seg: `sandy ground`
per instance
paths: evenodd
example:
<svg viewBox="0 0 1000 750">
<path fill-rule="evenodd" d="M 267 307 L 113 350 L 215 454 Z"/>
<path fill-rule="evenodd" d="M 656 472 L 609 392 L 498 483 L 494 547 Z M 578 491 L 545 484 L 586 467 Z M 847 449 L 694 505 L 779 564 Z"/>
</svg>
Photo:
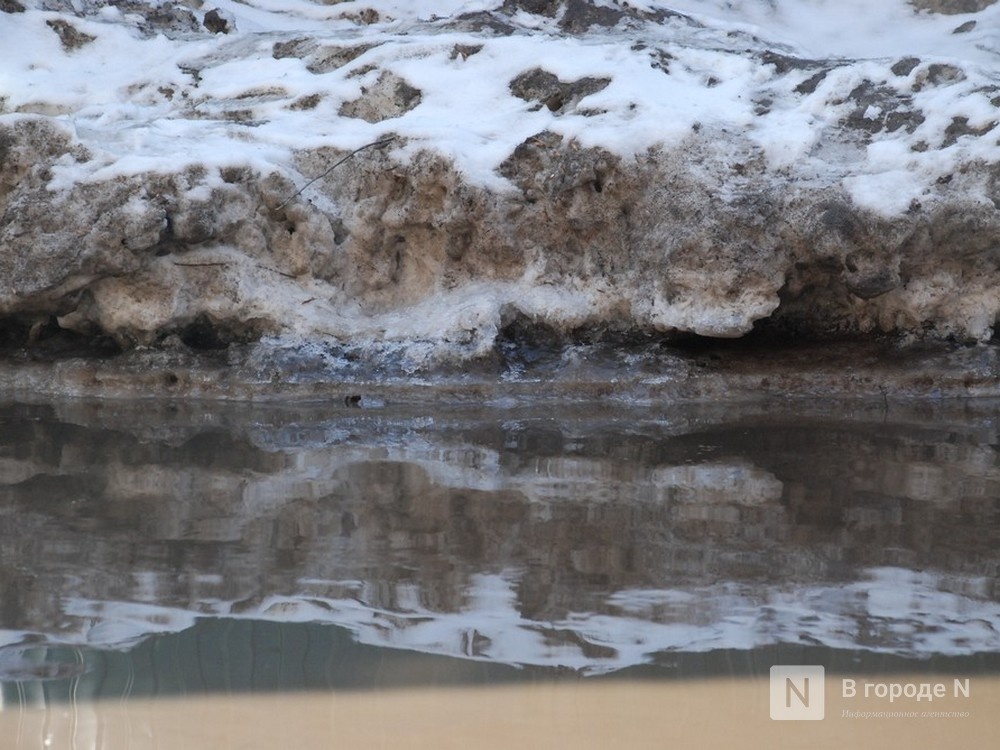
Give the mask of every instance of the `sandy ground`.
<svg viewBox="0 0 1000 750">
<path fill-rule="evenodd" d="M 116 702 L 21 709 L 8 705 L 0 713 L 0 748 L 155 748 L 163 750 L 209 748 L 517 748 L 819 748 L 874 747 L 975 749 L 1000 746 L 1000 678 L 970 678 L 970 697 L 952 696 L 952 678 L 931 678 L 947 685 L 948 697 L 932 701 L 843 698 L 840 677 L 827 676 L 824 720 L 818 721 L 775 721 L 770 718 L 767 680 L 707 680 L 695 682 L 600 682 L 573 684 L 537 684 L 478 689 L 431 689 L 370 692 L 239 696 L 219 695 L 167 700 Z M 966 717 L 862 717 L 854 712 L 964 712 Z M 908 682 L 907 676 L 871 678 L 871 682 Z M 923 675 L 909 681 L 927 682 Z"/>
</svg>

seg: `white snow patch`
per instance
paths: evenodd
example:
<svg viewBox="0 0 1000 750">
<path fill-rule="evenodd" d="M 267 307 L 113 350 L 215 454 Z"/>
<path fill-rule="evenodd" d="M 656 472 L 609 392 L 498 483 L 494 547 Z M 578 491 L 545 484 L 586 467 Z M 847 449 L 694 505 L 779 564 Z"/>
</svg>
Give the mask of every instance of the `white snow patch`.
<svg viewBox="0 0 1000 750">
<path fill-rule="evenodd" d="M 917 11 L 905 0 L 773 0 L 670 0 L 654 4 L 688 13 L 700 20 L 718 27 L 736 26 L 786 46 L 797 53 L 807 57 L 856 59 L 897 57 L 906 55 L 951 57 L 994 64 L 997 60 L 997 41 L 990 27 L 995 28 L 1000 15 L 1000 8 L 993 6 L 977 14 L 978 27 L 968 34 L 953 34 L 954 29 L 968 18 L 961 16 L 932 14 Z"/>
<path fill-rule="evenodd" d="M 149 171 L 171 172 L 193 164 L 241 163 L 263 171 L 290 170 L 292 150 L 325 146 L 352 149 L 392 132 L 410 140 L 409 152 L 431 147 L 452 159 L 469 180 L 492 187 L 501 184 L 495 169 L 519 142 L 544 128 L 627 157 L 655 146 L 677 147 L 701 124 L 749 134 L 777 170 L 806 163 L 834 104 L 818 95 L 799 102 L 777 91 L 772 113 L 755 117 L 753 99 L 766 86 L 767 71 L 740 52 L 749 40 L 733 41 L 729 32 L 755 33 L 760 50 L 775 48 L 818 58 L 890 60 L 903 54 L 976 65 L 995 78 L 999 56 L 988 26 L 1000 20 L 1000 6 L 976 14 L 977 28 L 966 34 L 952 34 L 961 17 L 919 13 L 902 0 L 872 4 L 863 0 L 679 0 L 630 4 L 644 11 L 671 9 L 689 13 L 708 26 L 707 30 L 671 20 L 644 32 L 672 56 L 669 75 L 652 66 L 649 45 L 637 45 L 619 28 L 580 37 L 565 37 L 550 20 L 523 13 L 512 19 L 523 26 L 508 37 L 433 31 L 433 20 L 497 8 L 499 2 L 450 0 L 429 6 L 390 0 L 363 3 L 380 14 L 377 24 L 358 24 L 356 4 L 226 0 L 216 5 L 237 20 L 234 34 L 141 38 L 114 8 L 88 19 L 64 18 L 95 41 L 66 52 L 46 22 L 63 16 L 29 7 L 26 13 L 5 15 L 5 42 L 0 52 L 0 111 L 49 113 L 68 123 L 96 156 L 94 163 L 61 166 L 51 186 L 61 190 L 74 181 Z M 339 105 L 358 95 L 376 74 L 356 75 L 363 64 L 390 70 L 422 91 L 421 105 L 401 117 L 375 124 L 336 115 Z M 610 79 L 610 85 L 580 101 L 574 111 L 554 113 L 513 97 L 507 85 L 516 75 L 538 66 L 569 82 L 586 76 Z M 926 113 L 935 113 L 907 143 L 912 144 L 930 130 L 939 135 L 955 115 L 966 117 L 971 127 L 986 127 L 996 116 L 987 94 L 971 95 L 968 86 L 924 90 L 916 99 Z M 305 59 L 272 57 L 271 46 L 298 33 L 326 44 L 382 43 L 346 66 L 321 74 L 308 72 Z M 906 208 L 898 192 L 907 163 L 885 164 L 884 155 L 873 179 L 852 178 L 846 182 L 860 202 L 888 213 Z M 862 62 L 832 71 L 818 92 L 875 74 L 880 70 Z M 295 110 L 287 105 L 309 94 L 322 97 L 315 109 Z M 455 44 L 482 44 L 482 50 L 463 59 L 451 53 Z M 250 122 L 231 119 L 240 108 L 253 112 Z M 874 197 L 882 189 L 895 191 L 882 202 Z M 879 107 L 870 107 L 864 117 L 879 117 Z"/>
</svg>

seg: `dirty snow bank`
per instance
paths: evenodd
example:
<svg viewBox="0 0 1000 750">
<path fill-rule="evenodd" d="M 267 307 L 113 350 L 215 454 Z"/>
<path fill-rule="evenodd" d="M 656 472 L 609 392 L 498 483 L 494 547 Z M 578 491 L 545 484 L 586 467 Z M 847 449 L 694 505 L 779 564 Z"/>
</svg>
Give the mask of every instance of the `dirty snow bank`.
<svg viewBox="0 0 1000 750">
<path fill-rule="evenodd" d="M 978 13 L 940 14 L 954 3 L 859 2 L 483 0 L 426 5 L 386 0 L 326 3 L 219 2 L 215 7 L 153 2 L 104 3 L 97 0 L 12 0 L 0 6 L 4 43 L 0 52 L 0 303 L 8 343 L 24 347 L 64 336 L 110 339 L 114 346 L 224 347 L 233 341 L 305 342 L 375 354 L 401 350 L 413 369 L 442 359 L 482 358 L 513 323 L 576 336 L 692 333 L 718 337 L 740 337 L 764 319 L 797 332 L 884 331 L 975 340 L 990 338 L 1000 305 L 997 263 L 1000 51 L 994 32 L 1000 7 L 978 2 Z"/>
</svg>

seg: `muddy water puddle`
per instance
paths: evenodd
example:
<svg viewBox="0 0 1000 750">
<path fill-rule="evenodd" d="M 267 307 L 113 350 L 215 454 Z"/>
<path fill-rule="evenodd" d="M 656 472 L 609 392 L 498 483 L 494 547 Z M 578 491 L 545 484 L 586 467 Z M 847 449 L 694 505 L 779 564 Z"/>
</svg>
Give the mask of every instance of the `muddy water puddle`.
<svg viewBox="0 0 1000 750">
<path fill-rule="evenodd" d="M 386 746 L 455 747 L 479 733 L 482 746 L 586 746 L 616 736 L 623 748 L 742 740 L 752 746 L 839 746 L 871 740 L 887 731 L 913 738 L 910 747 L 947 735 L 995 745 L 1000 647 L 1000 408 L 984 401 L 905 405 L 810 403 L 649 408 L 536 405 L 511 409 L 226 405 L 61 402 L 0 408 L 0 747 L 218 747 L 222 737 L 267 748 L 269 732 L 305 732 L 304 746 Z M 773 665 L 821 665 L 825 713 L 821 721 L 773 721 L 768 683 Z M 813 700 L 789 692 L 787 709 L 816 709 Z M 948 695 L 918 701 L 916 690 L 942 684 Z"/>
</svg>

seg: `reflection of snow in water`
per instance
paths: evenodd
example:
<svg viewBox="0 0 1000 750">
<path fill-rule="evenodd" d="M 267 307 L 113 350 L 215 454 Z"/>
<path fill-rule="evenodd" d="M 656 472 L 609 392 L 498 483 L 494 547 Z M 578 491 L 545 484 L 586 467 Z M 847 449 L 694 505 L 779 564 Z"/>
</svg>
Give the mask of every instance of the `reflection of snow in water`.
<svg viewBox="0 0 1000 750">
<path fill-rule="evenodd" d="M 145 604 L 77 599 L 66 601 L 66 614 L 79 619 L 78 641 L 100 647 L 123 647 L 155 633 L 175 632 L 192 625 L 197 616 L 233 616 L 267 620 L 324 622 L 350 628 L 364 644 L 514 664 L 567 667 L 587 673 L 607 672 L 650 661 L 652 655 L 662 651 L 702 652 L 720 649 L 750 649 L 782 643 L 862 650 L 920 658 L 937 654 L 953 656 L 1000 650 L 1000 604 L 979 597 L 989 582 L 894 568 L 869 568 L 866 579 L 842 585 L 789 585 L 728 582 L 688 589 L 640 589 L 616 591 L 606 599 L 604 611 L 572 613 L 559 621 L 539 621 L 523 616 L 518 607 L 518 572 L 474 575 L 459 611 L 435 612 L 421 605 L 419 591 L 401 592 L 398 609 L 390 610 L 366 605 L 365 585 L 355 582 L 349 586 L 355 597 L 273 596 L 234 615 L 232 602 L 202 602 L 197 612 Z M 0 636 L 0 642 L 17 642 L 23 634 L 9 632 Z M 962 588 L 962 595 L 946 590 Z"/>
<path fill-rule="evenodd" d="M 64 679 L 82 674 L 85 670 L 84 659 L 79 649 L 71 649 L 72 659 L 55 660 L 51 658 L 50 651 L 46 646 L 36 646 L 25 644 L 17 644 L 0 648 L 0 682 L 41 681 Z M 2 708 L 2 698 L 0 698 L 0 708 Z"/>
<path fill-rule="evenodd" d="M 666 493 L 673 500 L 703 504 L 732 503 L 739 505 L 760 505 L 781 500 L 782 483 L 768 472 L 747 464 L 728 462 L 724 463 L 708 463 L 680 466 L 673 466 L 655 470 L 652 479 L 655 486 Z"/>
<path fill-rule="evenodd" d="M 30 570 L 31 578 L 9 578 L 16 631 L 0 631 L 0 672 L 23 674 L 33 644 L 128 648 L 151 635 L 186 630 L 200 617 L 327 623 L 351 629 L 361 644 L 499 663 L 561 666 L 597 674 L 651 661 L 653 655 L 796 644 L 914 657 L 1000 653 L 1000 608 L 995 581 L 995 499 L 1000 486 L 994 413 L 972 428 L 964 411 L 956 424 L 914 418 L 914 424 L 804 423 L 798 413 L 776 424 L 739 421 L 585 423 L 573 415 L 483 423 L 473 418 L 346 417 L 272 431 L 266 424 L 222 433 L 158 427 L 142 440 L 118 431 L 93 432 L 42 421 L 6 433 L 9 475 L 1 546 L 11 571 Z M 94 486 L 89 503 L 51 503 Z M 31 450 L 25 450 L 25 432 L 36 436 Z M 53 460 L 50 445 L 65 445 Z"/>
</svg>

